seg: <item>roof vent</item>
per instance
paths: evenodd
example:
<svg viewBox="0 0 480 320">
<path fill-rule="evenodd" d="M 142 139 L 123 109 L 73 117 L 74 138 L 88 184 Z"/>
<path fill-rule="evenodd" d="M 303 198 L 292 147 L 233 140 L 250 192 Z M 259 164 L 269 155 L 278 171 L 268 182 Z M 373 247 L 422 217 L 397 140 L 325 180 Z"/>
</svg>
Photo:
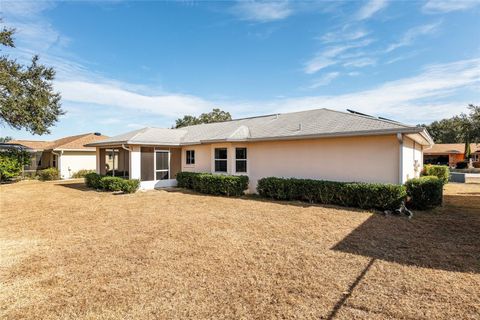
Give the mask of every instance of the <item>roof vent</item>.
<svg viewBox="0 0 480 320">
<path fill-rule="evenodd" d="M 101 133 L 99 132 L 95 132 L 94 135 L 97 136 L 101 136 Z"/>
</svg>

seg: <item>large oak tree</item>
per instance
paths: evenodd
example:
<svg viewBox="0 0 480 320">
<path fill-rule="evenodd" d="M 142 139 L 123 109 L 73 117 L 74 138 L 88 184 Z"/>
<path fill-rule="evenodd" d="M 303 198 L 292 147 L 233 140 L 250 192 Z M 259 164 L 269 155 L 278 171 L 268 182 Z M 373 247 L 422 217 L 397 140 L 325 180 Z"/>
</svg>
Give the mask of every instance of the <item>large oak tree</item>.
<svg viewBox="0 0 480 320">
<path fill-rule="evenodd" d="M 33 57 L 30 65 L 24 65 L 11 58 L 7 55 L 0 55 L 0 124 L 7 125 L 18 130 L 25 129 L 33 134 L 41 135 L 50 132 L 49 128 L 57 122 L 60 115 L 64 114 L 60 101 L 61 97 L 59 93 L 54 92 L 52 82 L 54 80 L 55 72 L 53 68 L 44 66 L 38 62 L 38 56 Z M 15 46 L 13 37 L 15 30 L 4 27 L 0 30 L 0 46 L 14 48 Z"/>
</svg>

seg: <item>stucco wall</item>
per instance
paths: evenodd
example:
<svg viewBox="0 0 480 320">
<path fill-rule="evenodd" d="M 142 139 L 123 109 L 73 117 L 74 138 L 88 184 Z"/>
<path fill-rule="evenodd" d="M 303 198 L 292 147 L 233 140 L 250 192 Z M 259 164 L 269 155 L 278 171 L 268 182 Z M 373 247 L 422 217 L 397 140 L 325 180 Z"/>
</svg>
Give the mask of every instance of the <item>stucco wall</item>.
<svg viewBox="0 0 480 320">
<path fill-rule="evenodd" d="M 83 169 L 94 170 L 96 169 L 96 156 L 95 151 L 89 152 L 64 151 L 60 158 L 60 163 L 59 161 L 61 178 L 66 179 L 71 178 L 71 175 L 76 172 Z"/>
<path fill-rule="evenodd" d="M 269 176 L 320 179 L 339 181 L 349 181 L 399 183 L 399 155 L 400 145 L 395 135 L 387 136 L 353 137 L 282 141 L 238 143 L 226 143 L 186 147 L 182 148 L 182 171 L 213 172 L 213 148 L 227 147 L 228 151 L 228 174 L 234 174 L 235 147 L 247 147 L 248 158 L 247 167 L 247 173 L 250 178 L 249 192 L 255 192 L 258 179 Z M 185 165 L 185 150 L 196 150 L 195 154 L 196 160 L 195 166 Z"/>
<path fill-rule="evenodd" d="M 406 137 L 404 137 L 402 149 L 403 165 L 403 173 L 402 182 L 405 182 L 410 179 L 414 178 L 419 177 L 421 171 L 423 167 L 423 154 L 421 145 Z"/>
<path fill-rule="evenodd" d="M 195 145 L 193 146 L 183 147 L 181 152 L 181 165 L 182 171 L 195 172 L 211 172 L 211 163 L 212 159 L 211 154 L 211 145 Z M 186 165 L 186 150 L 195 150 L 195 165 Z"/>
</svg>

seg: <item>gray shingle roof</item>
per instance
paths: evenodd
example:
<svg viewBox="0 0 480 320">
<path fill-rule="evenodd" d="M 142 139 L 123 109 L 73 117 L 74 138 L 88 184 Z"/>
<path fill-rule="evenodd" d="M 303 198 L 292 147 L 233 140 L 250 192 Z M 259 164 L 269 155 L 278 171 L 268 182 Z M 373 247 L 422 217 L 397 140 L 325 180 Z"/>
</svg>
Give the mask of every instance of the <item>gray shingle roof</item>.
<svg viewBox="0 0 480 320">
<path fill-rule="evenodd" d="M 115 143 L 136 144 L 183 145 L 223 141 L 242 141 L 296 139 L 294 138 L 315 137 L 368 135 L 400 132 L 405 133 L 418 133 L 424 129 L 391 121 L 357 114 L 341 112 L 327 109 L 316 109 L 314 110 L 239 119 L 230 121 L 190 126 L 178 129 L 148 128 L 134 131 L 104 140 L 92 145 L 102 145 Z"/>
</svg>

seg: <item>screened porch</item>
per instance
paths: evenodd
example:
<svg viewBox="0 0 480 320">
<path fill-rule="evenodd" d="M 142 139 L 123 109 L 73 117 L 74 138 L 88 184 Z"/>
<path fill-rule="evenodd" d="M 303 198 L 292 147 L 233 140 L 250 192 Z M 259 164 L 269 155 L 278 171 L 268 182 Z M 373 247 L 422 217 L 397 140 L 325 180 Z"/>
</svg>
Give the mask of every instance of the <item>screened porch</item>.
<svg viewBox="0 0 480 320">
<path fill-rule="evenodd" d="M 125 146 L 115 147 L 98 148 L 97 154 L 99 158 L 97 161 L 97 170 L 100 174 L 121 177 L 128 179 L 139 179 L 141 183 L 141 188 L 148 189 L 175 186 L 177 173 L 181 170 L 181 148 L 177 148 L 157 146 Z"/>
</svg>

